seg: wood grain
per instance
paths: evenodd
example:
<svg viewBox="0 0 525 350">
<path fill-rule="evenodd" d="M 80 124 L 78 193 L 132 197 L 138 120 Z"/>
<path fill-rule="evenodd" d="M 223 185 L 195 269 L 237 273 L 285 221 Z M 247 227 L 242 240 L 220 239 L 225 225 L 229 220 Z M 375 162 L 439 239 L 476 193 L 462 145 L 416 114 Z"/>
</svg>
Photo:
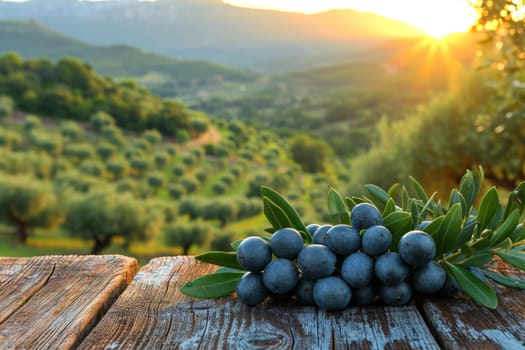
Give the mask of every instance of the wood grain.
<svg viewBox="0 0 525 350">
<path fill-rule="evenodd" d="M 301 306 L 292 301 L 283 301 L 268 303 L 255 307 L 247 307 L 230 297 L 212 300 L 198 300 L 181 294 L 178 289 L 187 281 L 212 271 L 217 267 L 199 262 L 190 257 L 155 258 L 137 274 L 130 285 L 93 330 L 80 345 L 78 349 L 161 349 L 166 348 L 199 349 L 440 349 L 414 304 L 395 308 L 379 306 L 349 308 L 342 312 L 328 313 L 312 307 Z"/>
<path fill-rule="evenodd" d="M 75 347 L 81 341 L 130 282 L 137 270 L 136 260 L 127 256 L 51 256 L 28 258 L 0 258 L 0 343 L 2 349 L 69 349 Z"/>
<path fill-rule="evenodd" d="M 525 291 L 493 285 L 498 294 L 498 307 L 494 311 L 478 304 L 468 298 L 462 298 L 451 300 L 432 298 L 427 298 L 421 301 L 423 314 L 432 328 L 440 345 L 445 349 L 494 349 L 525 350 Z M 498 271 L 510 276 L 524 278 L 525 274 L 516 269 L 500 263 L 496 266 Z"/>
</svg>

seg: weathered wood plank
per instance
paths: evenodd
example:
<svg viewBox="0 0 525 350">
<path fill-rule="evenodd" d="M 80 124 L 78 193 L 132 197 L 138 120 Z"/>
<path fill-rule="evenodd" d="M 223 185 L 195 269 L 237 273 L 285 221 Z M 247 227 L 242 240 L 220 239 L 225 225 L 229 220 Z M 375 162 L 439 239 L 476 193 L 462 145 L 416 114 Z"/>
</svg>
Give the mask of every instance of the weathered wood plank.
<svg viewBox="0 0 525 350">
<path fill-rule="evenodd" d="M 494 311 L 478 304 L 467 298 L 460 298 L 451 300 L 428 298 L 422 301 L 422 311 L 429 324 L 435 331 L 436 338 L 443 349 L 503 349 L 516 350 L 525 349 L 525 291 L 502 287 L 496 287 L 498 294 L 498 307 Z M 510 273 L 513 269 L 512 275 L 516 275 L 516 270 L 500 264 L 497 271 Z M 525 274 L 521 274 L 522 279 Z"/>
<path fill-rule="evenodd" d="M 187 281 L 211 271 L 216 267 L 198 262 L 191 257 L 155 258 L 137 274 L 132 282 L 93 330 L 80 345 L 79 349 L 142 349 L 146 348 L 213 349 L 389 349 L 435 349 L 439 348 L 414 305 L 396 308 L 377 306 L 361 308 L 350 308 L 342 312 L 328 313 L 312 307 L 304 307 L 292 302 L 267 303 L 256 307 L 248 307 L 229 297 L 213 300 L 198 300 L 185 296 L 177 289 Z"/>
<path fill-rule="evenodd" d="M 47 256 L 30 258 L 0 258 L 0 343 L 2 348 L 41 349 L 70 349 L 77 345 L 94 326 L 108 308 L 131 281 L 137 270 L 137 264 L 135 259 L 122 256 Z"/>
</svg>

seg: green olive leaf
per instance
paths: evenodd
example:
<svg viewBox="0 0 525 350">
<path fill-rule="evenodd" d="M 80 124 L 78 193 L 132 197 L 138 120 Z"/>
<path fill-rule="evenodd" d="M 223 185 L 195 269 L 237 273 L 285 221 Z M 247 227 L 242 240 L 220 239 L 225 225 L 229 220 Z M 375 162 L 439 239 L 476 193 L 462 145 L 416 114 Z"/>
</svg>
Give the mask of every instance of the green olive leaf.
<svg viewBox="0 0 525 350">
<path fill-rule="evenodd" d="M 238 246 L 239 246 L 242 241 L 242 239 L 234 241 L 230 244 L 230 245 L 234 251 L 237 251 Z"/>
<path fill-rule="evenodd" d="M 354 199 L 350 197 L 349 197 L 345 197 L 345 202 L 349 209 L 350 210 L 358 204 L 354 201 Z"/>
<path fill-rule="evenodd" d="M 421 210 L 422 215 L 428 214 L 432 214 L 434 209 L 435 205 L 434 199 L 437 194 L 437 192 L 434 192 L 431 196 L 426 202 Z"/>
<path fill-rule="evenodd" d="M 462 217 L 466 217 L 468 213 L 468 210 L 466 200 L 459 190 L 453 189 L 450 196 L 449 201 L 449 206 L 453 206 L 452 205 L 457 203 L 461 204 L 462 213 Z"/>
<path fill-rule="evenodd" d="M 281 194 L 270 188 L 265 186 L 261 186 L 261 193 L 263 200 L 266 199 L 266 202 L 271 202 L 275 206 L 281 209 L 280 211 L 285 215 L 289 222 L 288 227 L 296 228 L 295 229 L 300 232 L 304 239 L 307 243 L 311 242 L 311 237 L 307 230 L 305 225 L 295 208 L 290 204 L 288 200 L 284 198 Z M 273 216 L 274 220 L 276 214 L 279 222 L 283 223 L 287 220 L 282 221 L 282 216 L 279 211 L 271 210 L 275 215 Z M 274 224 L 274 228 L 283 228 L 283 226 L 277 227 Z"/>
<path fill-rule="evenodd" d="M 496 253 L 496 254 L 503 259 L 503 260 L 517 268 L 523 271 L 525 271 L 525 253 L 513 251 L 507 252 L 503 251 L 500 251 Z"/>
<path fill-rule="evenodd" d="M 459 190 L 465 199 L 467 208 L 470 209 L 473 205 L 476 199 L 479 194 L 482 180 L 482 173 L 475 171 L 467 170 L 466 174 L 464 175 L 460 181 Z"/>
<path fill-rule="evenodd" d="M 385 217 L 396 210 L 395 206 L 395 202 L 393 198 L 390 198 L 387 202 L 383 211 L 382 216 Z"/>
<path fill-rule="evenodd" d="M 409 180 L 411 184 L 417 195 L 416 199 L 417 198 L 425 202 L 429 201 L 428 200 L 428 197 L 423 187 L 414 177 L 410 176 L 409 175 Z"/>
<path fill-rule="evenodd" d="M 523 224 L 524 223 L 521 223 L 517 225 L 515 229 L 510 236 L 510 237 L 514 244 L 515 243 L 522 242 L 520 241 L 525 240 L 525 230 Z"/>
<path fill-rule="evenodd" d="M 213 273 L 227 273 L 232 272 L 239 273 L 243 273 L 243 274 L 247 272 L 247 271 L 243 269 L 239 269 L 228 267 L 220 267 Z"/>
<path fill-rule="evenodd" d="M 185 294 L 197 298 L 217 298 L 231 295 L 235 290 L 238 282 L 244 274 L 244 272 L 224 272 L 222 273 L 214 273 L 202 276 L 192 281 L 188 282 L 181 287 L 180 291 Z"/>
<path fill-rule="evenodd" d="M 497 296 L 493 289 L 485 282 L 481 280 L 464 268 L 456 266 L 448 262 L 446 262 L 444 267 L 451 276 L 455 278 L 461 290 L 477 302 L 489 308 L 495 309 L 498 303 Z"/>
<path fill-rule="evenodd" d="M 209 251 L 196 256 L 195 255 L 195 259 L 204 262 L 221 266 L 233 268 L 243 270 L 242 266 L 239 265 L 237 260 L 236 253 L 234 252 Z"/>
<path fill-rule="evenodd" d="M 286 215 L 284 211 L 276 204 L 266 197 L 263 197 L 263 212 L 267 219 L 275 230 L 282 228 L 291 227 L 292 225 L 290 219 Z"/>
<path fill-rule="evenodd" d="M 492 261 L 494 255 L 490 252 L 482 251 L 484 252 L 479 252 L 469 257 L 462 259 L 459 261 L 455 262 L 456 265 L 459 265 L 463 267 L 475 266 L 479 267 L 487 264 Z"/>
<path fill-rule="evenodd" d="M 350 225 L 350 214 L 341 195 L 333 188 L 330 188 L 327 196 L 328 208 L 328 213 L 330 220 L 332 224 L 345 224 Z"/>
<path fill-rule="evenodd" d="M 516 278 L 512 278 L 508 277 L 496 272 L 484 270 L 482 270 L 483 274 L 497 283 L 504 286 L 512 288 L 525 289 L 525 280 Z"/>
<path fill-rule="evenodd" d="M 412 221 L 412 214 L 408 212 L 402 211 L 395 211 L 387 215 L 384 219 L 384 226 L 388 228 L 392 235 L 392 243 L 390 249 L 395 250 L 401 237 L 407 232 L 411 229 Z"/>
<path fill-rule="evenodd" d="M 442 253 L 448 252 L 455 246 L 461 231 L 462 220 L 461 203 L 456 203 L 449 208 L 449 210 L 445 216 L 443 221 L 440 226 L 437 234 L 434 235 L 434 239 L 436 244 L 436 256 L 441 256 Z"/>
<path fill-rule="evenodd" d="M 520 217 L 525 207 L 525 181 L 523 181 L 513 190 L 509 196 L 507 206 L 504 215 L 505 220 L 513 211 L 517 209 Z"/>
<path fill-rule="evenodd" d="M 412 228 L 414 228 L 418 225 L 420 217 L 420 213 L 419 209 L 418 202 L 414 201 L 412 201 L 410 205 L 410 209 L 412 217 Z"/>
<path fill-rule="evenodd" d="M 433 211 L 433 217 L 438 217 L 445 214 L 446 213 L 443 208 L 441 202 L 442 201 L 438 201 L 434 206 Z"/>
<path fill-rule="evenodd" d="M 470 241 L 474 233 L 474 231 L 478 222 L 476 216 L 471 216 L 467 217 L 464 223 L 458 238 L 455 246 L 454 249 L 457 248 Z"/>
<path fill-rule="evenodd" d="M 498 228 L 491 238 L 490 243 L 494 246 L 502 242 L 513 233 L 517 226 L 519 222 L 519 210 L 515 209 L 505 220 L 502 225 Z"/>
<path fill-rule="evenodd" d="M 445 217 L 446 216 L 442 215 L 432 220 L 430 224 L 423 228 L 422 232 L 423 231 L 427 233 L 435 239 L 439 232 L 439 229 Z"/>
<path fill-rule="evenodd" d="M 479 223 L 478 224 L 479 228 L 478 231 L 482 231 L 486 228 L 495 229 L 499 222 L 500 218 L 503 214 L 502 206 L 499 201 L 499 197 L 496 188 L 493 186 L 487 191 L 481 200 L 477 215 Z"/>
<path fill-rule="evenodd" d="M 401 195 L 401 200 L 402 206 L 401 206 L 403 210 L 408 210 L 409 208 L 409 194 L 407 189 L 404 185 L 402 188 Z"/>
<path fill-rule="evenodd" d="M 399 187 L 399 183 L 394 183 L 388 190 L 388 195 L 392 198 L 394 198 L 397 194 Z"/>
<path fill-rule="evenodd" d="M 369 193 L 373 202 L 380 210 L 384 209 L 387 202 L 391 197 L 390 196 L 387 192 L 380 187 L 376 185 L 372 184 L 366 184 L 365 187 Z"/>
</svg>

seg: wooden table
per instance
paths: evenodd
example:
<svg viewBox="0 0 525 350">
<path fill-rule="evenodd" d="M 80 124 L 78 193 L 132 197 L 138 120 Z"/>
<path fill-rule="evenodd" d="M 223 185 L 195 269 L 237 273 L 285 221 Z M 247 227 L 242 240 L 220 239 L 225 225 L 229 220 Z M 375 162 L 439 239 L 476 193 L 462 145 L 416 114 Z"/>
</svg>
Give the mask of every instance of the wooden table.
<svg viewBox="0 0 525 350">
<path fill-rule="evenodd" d="M 134 259 L 122 256 L 47 256 L 30 258 L 0 258 L 0 349 L 268 349 L 525 349 L 525 292 L 502 288 L 498 289 L 500 306 L 495 310 L 486 309 L 465 298 L 449 300 L 424 298 L 402 307 L 387 307 L 380 305 L 349 308 L 342 312 L 328 312 L 283 301 L 248 307 L 229 297 L 216 300 L 201 300 L 188 297 L 179 292 L 178 288 L 187 281 L 214 270 L 216 266 L 200 263 L 189 257 L 171 257 L 154 259 L 137 273 L 137 264 Z"/>
</svg>

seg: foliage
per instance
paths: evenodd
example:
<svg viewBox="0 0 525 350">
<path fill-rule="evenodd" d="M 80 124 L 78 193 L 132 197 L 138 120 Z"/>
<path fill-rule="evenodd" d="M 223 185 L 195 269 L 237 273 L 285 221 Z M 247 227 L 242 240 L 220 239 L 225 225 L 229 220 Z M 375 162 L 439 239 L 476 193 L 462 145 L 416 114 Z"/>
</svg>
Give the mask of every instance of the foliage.
<svg viewBox="0 0 525 350">
<path fill-rule="evenodd" d="M 499 132 L 495 132 L 494 123 L 498 118 L 490 117 L 492 89 L 483 83 L 487 77 L 486 73 L 479 72 L 461 75 L 461 82 L 449 93 L 435 96 L 426 104 L 421 106 L 402 120 L 390 122 L 385 119 L 381 120 L 377 127 L 379 136 L 370 150 L 359 155 L 350 161 L 352 172 L 348 186 L 351 192 L 356 192 L 367 182 L 372 182 L 386 188 L 394 182 L 407 182 L 406 173 L 420 178 L 423 184 L 432 185 L 438 188 L 446 188 L 459 180 L 462 174 L 459 169 L 480 165 L 484 167 L 486 176 L 492 183 L 511 191 L 525 175 L 524 171 L 525 151 L 519 142 L 524 137 L 523 124 L 516 119 L 512 128 L 501 127 Z"/>
<path fill-rule="evenodd" d="M 163 100 L 137 84 L 115 83 L 111 79 L 100 76 L 87 64 L 74 58 L 64 57 L 49 66 L 49 61 L 40 59 L 23 61 L 21 57 L 14 53 L 9 53 L 0 58 L 0 93 L 10 96 L 18 107 L 29 112 L 42 114 L 60 118 L 69 118 L 81 121 L 93 120 L 95 128 L 102 128 L 103 125 L 110 126 L 113 120 L 117 126 L 140 132 L 146 128 L 155 129 L 164 135 L 173 136 L 184 132 L 190 137 L 191 126 L 189 112 L 179 103 L 169 100 Z M 43 65 L 48 69 L 42 70 Z M 199 123 L 198 128 L 203 129 Z"/>
<path fill-rule="evenodd" d="M 63 212 L 60 206 L 60 202 L 55 195 L 50 182 L 40 181 L 26 176 L 16 177 L 12 177 L 0 176 L 0 216 L 15 224 L 17 228 L 17 234 L 18 240 L 24 243 L 26 242 L 29 234 L 29 230 L 39 227 L 49 229 L 57 227 L 61 222 L 63 218 Z"/>
<path fill-rule="evenodd" d="M 167 244 L 171 246 L 180 246 L 182 249 L 182 254 L 187 255 L 192 245 L 197 244 L 202 244 L 210 233 L 210 225 L 197 221 L 192 222 L 184 222 L 176 223 L 168 227 L 165 232 L 165 239 Z"/>
<path fill-rule="evenodd" d="M 313 138 L 306 135 L 296 135 L 290 142 L 290 150 L 293 160 L 301 166 L 303 170 L 310 173 L 321 172 L 325 169 L 325 162 L 329 152 L 329 146 L 322 140 Z"/>
<path fill-rule="evenodd" d="M 492 179 L 496 183 L 511 189 L 519 180 L 525 176 L 525 152 L 519 144 L 525 137 L 525 44 L 525 4 L 519 1 L 503 0 L 471 0 L 472 4 L 478 13 L 478 20 L 473 30 L 484 34 L 485 38 L 483 42 L 481 67 L 490 72 L 489 78 L 485 84 L 490 88 L 490 96 L 485 103 L 486 111 L 479 119 L 480 138 L 492 146 L 486 148 L 486 161 L 494 165 L 490 168 L 486 168 L 487 177 Z"/>
<path fill-rule="evenodd" d="M 78 125 L 78 123 L 71 121 L 65 121 L 60 124 L 60 132 L 63 137 L 68 139 L 72 141 L 79 141 L 83 136 L 84 132 L 83 128 Z"/>
<path fill-rule="evenodd" d="M 1 95 L 0 96 L 0 120 L 4 118 L 10 117 L 13 112 L 13 102 L 11 98 L 7 96 Z"/>
<path fill-rule="evenodd" d="M 162 229 L 160 217 L 148 212 L 141 204 L 128 193 L 122 193 L 118 194 L 109 189 L 102 189 L 88 192 L 84 195 L 71 196 L 68 201 L 66 219 L 64 226 L 69 229 L 71 234 L 87 240 L 93 240 L 94 244 L 91 252 L 95 255 L 99 253 L 111 243 L 112 238 L 119 236 L 123 237 L 128 245 L 133 240 L 145 240 Z"/>
</svg>

